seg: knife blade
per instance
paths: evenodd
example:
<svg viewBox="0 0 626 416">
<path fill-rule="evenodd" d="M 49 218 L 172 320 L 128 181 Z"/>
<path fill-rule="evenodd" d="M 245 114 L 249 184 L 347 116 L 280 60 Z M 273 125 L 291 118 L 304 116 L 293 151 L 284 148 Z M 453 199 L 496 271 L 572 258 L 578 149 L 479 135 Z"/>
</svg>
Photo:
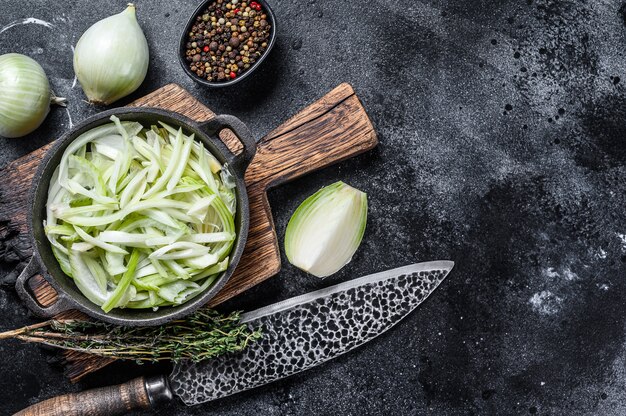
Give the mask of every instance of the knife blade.
<svg viewBox="0 0 626 416">
<path fill-rule="evenodd" d="M 440 261 L 406 266 L 353 280 L 280 302 L 243 315 L 241 319 L 257 327 L 261 327 L 262 338 L 241 353 L 224 355 L 213 360 L 192 364 L 183 362 L 176 365 L 170 377 L 171 390 L 187 405 L 193 405 L 216 399 L 263 385 L 313 367 L 354 349 L 391 328 L 428 297 L 445 277 L 452 267 L 452 263 Z"/>
<path fill-rule="evenodd" d="M 169 377 L 140 378 L 121 385 L 53 398 L 27 408 L 15 415 L 101 415 L 122 414 L 136 408 L 150 408 L 177 395 L 185 405 L 194 405 L 221 398 L 266 384 L 306 370 L 353 350 L 390 329 L 417 307 L 435 290 L 448 274 L 454 265 L 452 261 L 436 261 L 409 265 L 355 279 L 279 302 L 242 315 L 242 321 L 254 328 L 261 328 L 262 337 L 241 352 L 229 354 L 198 363 L 183 362 L 177 363 Z"/>
</svg>

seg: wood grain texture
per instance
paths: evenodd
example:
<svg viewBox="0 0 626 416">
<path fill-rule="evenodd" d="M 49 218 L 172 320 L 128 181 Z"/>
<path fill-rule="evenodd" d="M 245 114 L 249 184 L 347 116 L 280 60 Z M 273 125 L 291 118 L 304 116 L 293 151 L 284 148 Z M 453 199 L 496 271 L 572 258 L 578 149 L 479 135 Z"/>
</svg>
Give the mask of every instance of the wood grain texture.
<svg viewBox="0 0 626 416">
<path fill-rule="evenodd" d="M 262 138 L 257 144 L 257 154 L 247 170 L 245 177 L 250 206 L 250 228 L 245 250 L 236 271 L 222 291 L 208 305 L 214 306 L 242 292 L 276 274 L 280 269 L 280 253 L 267 194 L 269 188 L 366 151 L 376 146 L 377 138 L 372 125 L 350 84 L 341 84 L 316 102 L 307 107 Z M 28 193 L 34 173 L 48 145 L 13 162 L 0 172 L 0 240 L 0 260 L 11 261 L 25 261 L 32 254 L 27 234 L 28 227 L 26 220 Z M 214 113 L 177 85 L 170 84 L 134 102 L 133 106 L 159 107 L 175 111 L 197 121 L 204 121 L 214 117 Z M 67 366 L 66 375 L 73 381 L 108 364 L 113 360 L 73 352 L 65 354 Z M 54 302 L 56 293 L 42 277 L 36 276 L 30 280 L 29 285 L 42 305 L 46 306 Z M 230 149 L 236 152 L 242 147 L 231 132 L 225 130 L 220 136 Z M 85 317 L 76 311 L 71 311 L 71 317 Z"/>
<path fill-rule="evenodd" d="M 145 386 L 143 376 L 123 384 L 95 389 L 77 393 L 72 393 L 52 398 L 35 404 L 15 414 L 14 416 L 108 416 L 123 415 L 135 410 L 151 408 L 151 404 Z"/>
</svg>

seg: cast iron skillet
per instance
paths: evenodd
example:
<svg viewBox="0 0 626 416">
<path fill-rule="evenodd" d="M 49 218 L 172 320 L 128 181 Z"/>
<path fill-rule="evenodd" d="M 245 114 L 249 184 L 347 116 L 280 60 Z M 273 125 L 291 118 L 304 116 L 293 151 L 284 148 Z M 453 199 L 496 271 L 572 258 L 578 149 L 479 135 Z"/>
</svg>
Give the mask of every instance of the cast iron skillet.
<svg viewBox="0 0 626 416">
<path fill-rule="evenodd" d="M 176 113 L 154 108 L 120 108 L 103 112 L 82 122 L 60 139 L 55 144 L 46 154 L 33 180 L 33 187 L 30 194 L 29 231 L 33 249 L 33 256 L 18 278 L 16 284 L 17 293 L 33 313 L 43 317 L 49 317 L 70 309 L 77 309 L 92 317 L 111 323 L 129 326 L 141 326 L 158 325 L 191 313 L 209 301 L 225 284 L 232 274 L 242 254 L 248 233 L 249 221 L 249 206 L 244 180 L 245 170 L 256 153 L 256 143 L 250 131 L 239 119 L 228 115 L 220 115 L 204 123 L 197 123 Z M 180 306 L 158 308 L 157 312 L 152 310 L 114 309 L 107 314 L 97 305 L 88 300 L 78 289 L 72 279 L 62 271 L 52 251 L 51 246 L 44 233 L 43 222 L 46 216 L 45 210 L 50 179 L 68 145 L 81 134 L 93 128 L 110 122 L 110 115 L 115 115 L 121 120 L 137 121 L 146 126 L 162 121 L 176 127 L 182 127 L 186 134 L 195 134 L 195 139 L 201 141 L 204 145 L 222 164 L 226 163 L 236 183 L 237 210 L 235 217 L 235 225 L 237 236 L 230 254 L 230 266 L 206 291 Z M 36 274 L 41 274 L 53 287 L 58 293 L 58 299 L 52 306 L 44 307 L 38 303 L 27 285 L 27 281 Z M 226 127 L 234 132 L 243 146 L 243 151 L 237 155 L 232 154 L 218 137 L 219 132 Z"/>
</svg>

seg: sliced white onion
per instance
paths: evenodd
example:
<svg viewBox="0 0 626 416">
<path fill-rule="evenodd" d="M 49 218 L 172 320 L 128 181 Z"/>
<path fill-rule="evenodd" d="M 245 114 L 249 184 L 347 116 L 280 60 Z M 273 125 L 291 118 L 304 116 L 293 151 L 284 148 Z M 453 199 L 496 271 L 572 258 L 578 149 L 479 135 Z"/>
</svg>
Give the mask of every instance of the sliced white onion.
<svg viewBox="0 0 626 416">
<path fill-rule="evenodd" d="M 214 282 L 215 274 L 223 272 L 228 266 L 228 256 L 234 244 L 235 236 L 234 218 L 226 203 L 235 197 L 236 190 L 227 188 L 205 162 L 215 157 L 200 145 L 203 156 L 193 151 L 195 141 L 192 137 L 170 127 L 158 130 L 155 124 L 145 131 L 141 124 L 120 120 L 113 116 L 112 123 L 101 126 L 82 134 L 65 150 L 60 164 L 53 174 L 49 190 L 45 230 L 60 265 L 67 275 L 75 279 L 80 290 L 107 313 L 113 308 L 151 308 L 182 303 L 197 295 Z M 192 169 L 191 162 L 198 166 L 204 165 L 203 178 Z M 193 279 L 191 284 L 167 285 L 181 279 Z M 158 296 L 161 288 L 165 297 Z M 215 192 L 206 182 L 215 186 Z"/>
</svg>

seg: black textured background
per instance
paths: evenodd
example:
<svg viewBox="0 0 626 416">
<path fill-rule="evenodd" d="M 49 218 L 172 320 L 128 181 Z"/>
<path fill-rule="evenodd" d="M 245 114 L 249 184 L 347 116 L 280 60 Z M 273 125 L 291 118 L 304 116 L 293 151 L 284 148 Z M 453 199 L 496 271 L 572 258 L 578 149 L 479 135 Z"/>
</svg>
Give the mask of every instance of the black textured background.
<svg viewBox="0 0 626 416">
<path fill-rule="evenodd" d="M 369 193 L 370 213 L 365 241 L 348 267 L 324 282 L 305 275 L 284 262 L 282 273 L 223 307 L 250 309 L 340 281 L 416 261 L 446 259 L 457 261 L 455 270 L 427 302 L 399 326 L 364 347 L 319 368 L 263 388 L 195 408 L 172 404 L 156 414 L 283 415 L 545 414 L 626 415 L 625 321 L 626 259 L 626 108 L 624 84 L 626 77 L 626 27 L 621 1 L 483 0 L 399 1 L 273 0 L 279 25 L 277 46 L 257 74 L 233 89 L 204 91 L 185 76 L 175 56 L 180 31 L 196 4 L 192 0 L 138 2 L 139 21 L 146 33 L 152 53 L 147 81 L 125 103 L 169 82 L 178 82 L 217 112 L 236 114 L 260 136 L 343 80 L 353 84 L 378 131 L 380 144 L 377 150 L 271 191 L 270 200 L 281 241 L 287 220 L 300 201 L 322 186 L 341 179 Z M 57 94 L 70 98 L 68 109 L 74 123 L 98 111 L 85 103 L 79 86 L 74 88 L 71 47 L 91 23 L 124 8 L 125 1 L 34 1 L 0 0 L 0 53 L 21 52 L 36 58 L 45 69 Z M 115 365 L 71 386 L 51 354 L 33 346 L 4 341 L 0 345 L 0 414 L 8 414 L 50 396 L 125 380 L 142 373 L 161 370 L 152 366 Z M 0 166 L 44 144 L 68 130 L 70 117 L 63 109 L 54 109 L 40 130 L 20 140 L 0 140 Z M 0 290 L 0 330 L 17 327 L 34 321 L 6 283 Z M 30 16 L 53 23 L 53 29 L 31 24 L 2 29 L 12 22 Z M 14 265 L 2 265 L 5 282 Z"/>
</svg>

